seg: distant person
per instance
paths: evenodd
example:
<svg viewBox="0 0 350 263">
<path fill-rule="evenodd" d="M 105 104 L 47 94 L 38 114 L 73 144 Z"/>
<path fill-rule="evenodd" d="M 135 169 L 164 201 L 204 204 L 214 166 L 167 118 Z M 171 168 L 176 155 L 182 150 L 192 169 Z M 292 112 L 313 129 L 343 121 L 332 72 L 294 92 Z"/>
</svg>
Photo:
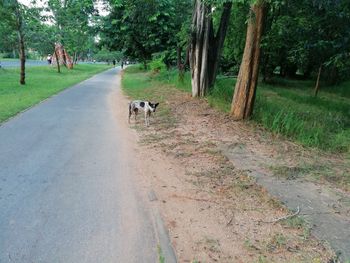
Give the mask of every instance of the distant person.
<svg viewBox="0 0 350 263">
<path fill-rule="evenodd" d="M 113 63 L 113 67 L 117 66 L 116 65 L 116 60 L 114 58 L 112 62 Z"/>
<path fill-rule="evenodd" d="M 124 63 L 125 62 L 121 61 L 121 69 L 123 69 Z"/>
<path fill-rule="evenodd" d="M 50 66 L 52 62 L 52 57 L 50 53 L 47 57 L 47 61 Z"/>
</svg>

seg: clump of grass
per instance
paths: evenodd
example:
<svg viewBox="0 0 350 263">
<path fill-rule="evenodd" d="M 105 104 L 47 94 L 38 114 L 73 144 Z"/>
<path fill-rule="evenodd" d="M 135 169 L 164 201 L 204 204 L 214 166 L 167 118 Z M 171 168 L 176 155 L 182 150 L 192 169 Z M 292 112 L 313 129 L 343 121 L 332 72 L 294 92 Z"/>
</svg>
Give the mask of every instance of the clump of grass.
<svg viewBox="0 0 350 263">
<path fill-rule="evenodd" d="M 165 263 L 165 258 L 164 256 L 160 245 L 157 246 L 158 257 L 159 263 Z"/>
<path fill-rule="evenodd" d="M 274 235 L 273 236 L 268 242 L 266 246 L 267 250 L 271 252 L 272 252 L 277 249 L 280 249 L 286 246 L 287 242 L 287 238 L 282 234 L 280 233 L 278 233 Z"/>
</svg>

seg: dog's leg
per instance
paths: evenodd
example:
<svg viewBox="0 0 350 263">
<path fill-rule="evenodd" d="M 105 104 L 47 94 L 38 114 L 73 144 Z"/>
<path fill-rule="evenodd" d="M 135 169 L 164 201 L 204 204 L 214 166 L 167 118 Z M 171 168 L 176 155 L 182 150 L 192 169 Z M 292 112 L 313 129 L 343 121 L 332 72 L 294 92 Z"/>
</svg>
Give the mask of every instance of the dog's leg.
<svg viewBox="0 0 350 263">
<path fill-rule="evenodd" d="M 148 112 L 149 111 L 145 110 L 145 125 L 148 126 L 148 119 L 147 121 Z"/>
</svg>

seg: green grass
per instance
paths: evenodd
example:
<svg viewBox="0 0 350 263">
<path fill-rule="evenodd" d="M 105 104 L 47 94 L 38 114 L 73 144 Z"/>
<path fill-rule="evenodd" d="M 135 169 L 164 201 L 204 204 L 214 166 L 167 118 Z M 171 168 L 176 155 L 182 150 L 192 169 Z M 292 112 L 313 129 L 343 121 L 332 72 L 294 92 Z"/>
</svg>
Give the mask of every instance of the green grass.
<svg viewBox="0 0 350 263">
<path fill-rule="evenodd" d="M 252 120 L 258 124 L 277 134 L 283 135 L 304 145 L 318 148 L 324 150 L 335 152 L 350 153 L 350 99 L 347 95 L 350 88 L 350 82 L 345 82 L 341 86 L 329 87 L 322 87 L 318 97 L 313 96 L 313 81 L 290 80 L 282 79 L 276 79 L 273 84 L 267 84 L 259 83 L 253 116 Z M 128 68 L 129 72 L 139 72 L 139 75 L 136 74 L 127 76 L 124 80 L 127 87 L 134 87 L 129 91 L 138 97 L 142 96 L 144 88 L 149 88 L 160 82 L 168 85 L 172 85 L 183 91 L 190 92 L 191 88 L 190 77 L 188 73 L 186 74 L 183 82 L 179 81 L 177 70 L 163 71 L 158 74 L 142 71 L 137 66 Z M 222 76 L 218 76 L 215 86 L 211 91 L 207 98 L 210 105 L 224 112 L 229 112 L 230 110 L 234 87 L 236 79 Z"/>
<path fill-rule="evenodd" d="M 0 123 L 22 111 L 59 92 L 94 75 L 95 74 L 109 68 L 105 65 L 76 65 L 73 70 L 68 70 L 63 67 L 62 69 L 62 73 L 58 74 L 55 68 L 45 66 L 41 67 L 28 67 L 26 70 L 26 85 L 19 85 L 19 69 L 0 69 Z"/>
<path fill-rule="evenodd" d="M 331 87 L 322 87 L 318 97 L 313 96 L 313 81 L 308 81 L 276 79 L 274 83 L 270 85 L 259 83 L 253 118 L 254 121 L 275 133 L 284 135 L 306 146 L 316 147 L 326 151 L 350 153 L 350 82 L 346 82 L 339 86 Z M 220 76 L 218 76 L 215 86 L 211 91 L 208 97 L 208 101 L 210 105 L 217 108 L 222 111 L 226 112 L 230 111 L 231 103 L 236 79 Z M 165 83 L 174 84 L 178 88 L 190 92 L 191 88 L 189 74 L 186 75 L 184 83 L 178 82 L 177 73 L 174 69 L 173 71 L 163 72 L 154 78 Z"/>
<path fill-rule="evenodd" d="M 133 99 L 137 99 L 148 100 L 154 102 L 160 102 L 161 107 L 157 108 L 157 120 L 159 120 L 158 127 L 160 129 L 167 129 L 172 128 L 176 124 L 176 120 L 172 114 L 170 108 L 167 106 L 166 101 L 167 96 L 173 91 L 165 87 L 164 83 L 159 81 L 155 79 L 154 75 L 150 74 L 150 72 L 145 71 L 137 65 L 128 67 L 124 70 L 125 74 L 123 75 L 122 82 L 122 86 L 124 91 L 127 95 Z M 140 129 L 142 129 L 142 126 L 136 126 Z"/>
</svg>

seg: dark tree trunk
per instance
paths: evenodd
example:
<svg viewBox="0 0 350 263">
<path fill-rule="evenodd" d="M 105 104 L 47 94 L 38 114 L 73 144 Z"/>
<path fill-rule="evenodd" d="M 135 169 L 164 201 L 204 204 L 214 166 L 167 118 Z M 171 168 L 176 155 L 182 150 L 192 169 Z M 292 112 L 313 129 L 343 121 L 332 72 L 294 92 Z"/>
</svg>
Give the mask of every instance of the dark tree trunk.
<svg viewBox="0 0 350 263">
<path fill-rule="evenodd" d="M 184 64 L 182 62 L 182 48 L 183 47 L 179 46 L 177 48 L 177 63 L 178 73 L 178 77 L 180 82 L 183 82 L 184 78 Z"/>
<path fill-rule="evenodd" d="M 187 47 L 186 52 L 185 59 L 183 63 L 182 60 L 182 51 L 183 47 L 179 46 L 177 49 L 177 65 L 179 73 L 178 72 L 179 81 L 182 82 L 183 82 L 185 73 L 186 67 L 189 63 L 189 47 Z"/>
<path fill-rule="evenodd" d="M 314 96 L 316 97 L 318 93 L 319 90 L 320 78 L 322 70 L 322 63 L 319 68 L 317 79 L 314 91 Z"/>
<path fill-rule="evenodd" d="M 182 65 L 182 57 L 181 59 L 182 53 L 182 48 L 183 47 L 179 46 L 177 48 L 177 67 L 180 72 Z"/>
<path fill-rule="evenodd" d="M 209 87 L 213 87 L 215 82 L 218 71 L 218 67 L 219 65 L 225 38 L 229 22 L 231 11 L 232 6 L 232 2 L 228 2 L 230 3 L 224 3 L 223 10 L 220 21 L 220 24 L 216 35 L 214 39 L 211 41 L 212 43 L 210 47 L 209 66 L 208 75 L 209 73 Z M 213 29 L 213 27 L 210 28 Z"/>
<path fill-rule="evenodd" d="M 57 50 L 56 47 L 54 52 L 57 64 L 57 68 L 59 74 L 60 72 L 61 74 L 60 67 L 59 57 L 57 53 Z"/>
<path fill-rule="evenodd" d="M 20 7 L 17 1 L 15 1 L 15 9 L 16 19 L 16 23 L 18 38 L 19 49 L 20 69 L 20 83 L 21 85 L 25 85 L 25 63 L 26 59 L 25 54 L 25 46 L 24 39 L 23 24 L 22 15 L 20 9 Z"/>
<path fill-rule="evenodd" d="M 260 49 L 260 45 L 264 24 L 266 12 L 266 6 L 264 2 L 251 6 L 250 17 L 248 21 L 246 40 L 244 52 L 240 69 L 235 88 L 231 109 L 231 113 L 234 119 L 239 120 L 246 119 L 251 116 L 253 109 L 257 84 L 259 69 Z"/>
<path fill-rule="evenodd" d="M 286 76 L 290 78 L 294 78 L 296 77 L 297 67 L 296 65 L 287 65 L 286 68 Z"/>
<path fill-rule="evenodd" d="M 25 84 L 25 60 L 26 62 L 25 51 L 24 38 L 23 34 L 20 29 L 19 34 L 19 48 L 20 66 L 20 84 L 23 85 Z"/>
<path fill-rule="evenodd" d="M 232 3 L 225 3 L 218 31 L 215 37 L 214 32 L 210 5 L 200 0 L 196 0 L 192 20 L 191 38 L 189 52 L 189 60 L 191 71 L 192 97 L 201 97 L 206 95 L 210 87 L 214 84 L 217 72 L 219 60 L 227 29 Z"/>
</svg>

